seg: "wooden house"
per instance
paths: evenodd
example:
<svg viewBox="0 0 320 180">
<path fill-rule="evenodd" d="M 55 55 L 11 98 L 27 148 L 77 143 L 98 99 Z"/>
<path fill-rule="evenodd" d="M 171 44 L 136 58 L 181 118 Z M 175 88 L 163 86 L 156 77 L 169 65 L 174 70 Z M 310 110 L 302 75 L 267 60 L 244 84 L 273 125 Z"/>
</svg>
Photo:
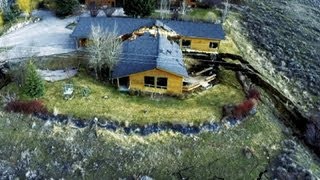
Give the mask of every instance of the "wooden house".
<svg viewBox="0 0 320 180">
<path fill-rule="evenodd" d="M 76 41 L 77 47 L 81 47 L 85 45 L 86 39 L 88 39 L 90 35 L 92 26 L 100 26 L 106 29 L 111 30 L 115 28 L 121 38 L 125 39 L 135 33 L 139 33 L 156 29 L 161 33 L 178 42 L 182 51 L 192 52 L 211 53 L 218 53 L 220 41 L 224 39 L 225 35 L 221 24 L 198 22 L 179 21 L 171 20 L 159 20 L 138 18 L 133 18 L 113 17 L 109 18 L 101 17 L 97 17 L 93 18 L 89 17 L 81 17 L 74 31 L 71 35 Z"/>
<path fill-rule="evenodd" d="M 145 33 L 145 34 L 133 40 L 128 40 L 123 43 L 123 50 L 119 62 L 112 73 L 113 77 L 117 79 L 117 86 L 120 88 L 126 88 L 132 90 L 137 90 L 141 91 L 171 94 L 181 94 L 183 89 L 183 79 L 189 76 L 183 62 L 182 52 L 177 43 L 168 40 L 166 36 L 160 35 L 152 35 L 149 33 Z"/>
<path fill-rule="evenodd" d="M 99 26 L 103 28 L 107 31 L 112 31 L 115 29 L 119 36 L 123 41 L 123 50 L 119 61 L 112 74 L 112 78 L 116 79 L 117 86 L 121 89 L 137 90 L 151 92 L 175 94 L 180 94 L 184 91 L 188 91 L 199 85 L 194 86 L 188 77 L 187 71 L 184 65 L 182 53 L 184 51 L 210 54 L 218 52 L 220 42 L 225 36 L 221 25 L 219 24 L 196 22 L 191 22 L 167 20 L 157 20 L 153 19 L 113 17 L 108 18 L 104 17 L 81 17 L 76 27 L 71 35 L 75 40 L 77 48 L 85 46 L 90 36 L 92 26 Z M 204 79 L 203 82 L 207 83 L 209 79 Z"/>
</svg>

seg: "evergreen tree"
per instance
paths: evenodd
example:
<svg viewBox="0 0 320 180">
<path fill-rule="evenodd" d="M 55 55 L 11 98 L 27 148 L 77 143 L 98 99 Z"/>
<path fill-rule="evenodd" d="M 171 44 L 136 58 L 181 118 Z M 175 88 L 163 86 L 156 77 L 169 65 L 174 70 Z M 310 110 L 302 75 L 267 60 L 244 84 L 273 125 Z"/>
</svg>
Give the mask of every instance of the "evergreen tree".
<svg viewBox="0 0 320 180">
<path fill-rule="evenodd" d="M 150 16 L 155 9 L 156 5 L 156 0 L 130 0 L 125 2 L 124 9 L 126 15 L 136 17 L 141 17 Z"/>
<path fill-rule="evenodd" d="M 4 19 L 3 12 L 0 11 L 0 26 L 1 28 L 4 24 Z"/>
<path fill-rule="evenodd" d="M 25 94 L 31 97 L 35 98 L 43 96 L 45 91 L 44 83 L 39 74 L 37 73 L 36 68 L 32 61 L 29 61 L 27 65 L 24 88 Z"/>
<path fill-rule="evenodd" d="M 54 0 L 55 7 L 55 11 L 57 16 L 63 16 L 61 17 L 67 16 L 72 14 L 79 8 L 80 4 L 78 0 Z"/>
</svg>

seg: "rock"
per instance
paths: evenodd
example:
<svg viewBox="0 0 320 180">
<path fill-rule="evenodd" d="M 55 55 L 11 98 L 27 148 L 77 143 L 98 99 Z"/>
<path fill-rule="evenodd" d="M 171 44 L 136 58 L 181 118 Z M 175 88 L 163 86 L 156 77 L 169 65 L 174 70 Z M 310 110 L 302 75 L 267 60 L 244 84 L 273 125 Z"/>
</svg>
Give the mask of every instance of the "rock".
<svg viewBox="0 0 320 180">
<path fill-rule="evenodd" d="M 109 99 L 109 96 L 106 95 L 101 98 L 105 99 Z"/>
<path fill-rule="evenodd" d="M 254 150 L 250 148 L 247 146 L 243 149 L 243 152 L 245 156 L 247 159 L 251 159 L 254 155 Z"/>
<path fill-rule="evenodd" d="M 152 180 L 154 179 L 148 176 L 141 176 L 143 177 L 137 179 L 142 180 Z"/>
</svg>

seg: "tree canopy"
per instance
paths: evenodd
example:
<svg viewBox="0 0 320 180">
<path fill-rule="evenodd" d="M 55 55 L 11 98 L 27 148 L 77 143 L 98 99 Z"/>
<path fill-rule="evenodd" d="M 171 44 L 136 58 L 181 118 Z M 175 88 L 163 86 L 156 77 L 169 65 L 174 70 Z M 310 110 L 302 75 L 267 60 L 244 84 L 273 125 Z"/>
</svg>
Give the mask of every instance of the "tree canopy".
<svg viewBox="0 0 320 180">
<path fill-rule="evenodd" d="M 138 17 L 143 17 L 151 15 L 154 10 L 155 10 L 156 4 L 156 0 L 129 0 L 131 1 L 126 1 L 124 7 L 125 14 L 129 16 Z"/>
<path fill-rule="evenodd" d="M 101 76 L 101 71 L 104 67 L 109 69 L 109 73 L 108 77 L 111 78 L 111 72 L 114 66 L 118 63 L 120 54 L 122 49 L 122 42 L 120 38 L 118 38 L 116 31 L 116 27 L 115 29 L 111 31 L 107 31 L 102 28 L 99 26 L 91 26 L 92 32 L 90 38 L 90 43 L 87 49 L 89 52 L 89 57 L 90 55 L 89 62 L 90 66 L 94 68 L 97 80 L 99 77 L 99 73 Z"/>
</svg>

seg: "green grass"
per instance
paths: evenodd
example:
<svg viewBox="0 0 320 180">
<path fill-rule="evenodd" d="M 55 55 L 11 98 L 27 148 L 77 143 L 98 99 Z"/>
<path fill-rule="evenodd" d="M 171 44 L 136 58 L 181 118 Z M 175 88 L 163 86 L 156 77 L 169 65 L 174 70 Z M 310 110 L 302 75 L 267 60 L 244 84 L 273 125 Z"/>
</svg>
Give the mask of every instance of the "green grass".
<svg viewBox="0 0 320 180">
<path fill-rule="evenodd" d="M 213 9 L 199 9 L 195 8 L 197 9 L 193 9 L 189 12 L 187 14 L 188 17 L 195 20 L 202 20 L 207 21 L 218 20 L 221 16 L 221 12 L 219 10 Z"/>
<path fill-rule="evenodd" d="M 205 9 L 195 8 L 190 11 L 189 11 L 184 15 L 179 15 L 180 18 L 185 20 L 200 21 L 207 21 L 211 22 L 214 21 L 219 20 L 221 16 L 221 12 L 219 10 L 213 9 Z M 157 19 L 161 18 L 161 16 L 159 12 L 153 12 L 150 17 L 153 18 L 157 18 Z M 169 19 L 171 18 L 171 14 L 164 14 L 164 19 Z"/>
<path fill-rule="evenodd" d="M 0 160 L 13 166 L 23 163 L 22 152 L 29 152 L 29 162 L 24 169 L 39 170 L 48 177 L 73 179 L 81 177 L 85 178 L 106 178 L 115 179 L 138 175 L 148 175 L 157 179 L 173 179 L 178 178 L 178 171 L 182 176 L 194 179 L 211 179 L 216 176 L 226 179 L 256 179 L 260 172 L 264 171 L 268 164 L 278 153 L 280 144 L 284 137 L 281 126 L 273 115 L 272 111 L 267 105 L 261 104 L 256 115 L 248 119 L 236 128 L 227 130 L 221 133 L 203 133 L 192 136 L 185 136 L 179 133 L 165 132 L 144 137 L 136 135 L 125 135 L 121 132 L 111 132 L 97 128 L 95 137 L 95 130 L 85 129 L 76 129 L 65 125 L 51 124 L 44 125 L 44 122 L 31 117 L 4 113 L 0 113 Z M 254 150 L 253 158 L 247 159 L 243 153 L 243 149 L 247 146 Z M 62 165 L 70 166 L 70 171 L 61 173 Z M 270 152 L 269 158 L 266 152 Z M 21 171 L 25 174 L 23 167 Z"/>
<path fill-rule="evenodd" d="M 239 83 L 237 81 L 233 72 L 229 71 L 223 71 L 224 77 L 228 79 L 219 83 L 209 90 L 196 94 L 189 98 L 183 100 L 172 97 L 162 97 L 154 99 L 150 97 L 133 96 L 119 92 L 113 87 L 109 85 L 105 85 L 82 73 L 71 79 L 76 88 L 74 97 L 70 100 L 64 100 L 62 96 L 62 91 L 63 85 L 68 81 L 63 81 L 52 83 L 46 83 L 46 91 L 45 96 L 41 98 L 52 112 L 55 107 L 60 113 L 85 118 L 101 117 L 119 121 L 125 121 L 142 124 L 154 122 L 193 123 L 198 123 L 210 120 L 216 121 L 220 120 L 223 105 L 228 104 L 240 103 L 244 98 L 244 94 Z M 27 98 L 22 93 L 21 89 L 13 83 L 1 90 L 2 93 L 9 92 L 16 92 L 23 99 Z M 91 93 L 89 97 L 82 97 L 80 91 L 85 85 L 91 89 Z M 108 99 L 103 98 L 106 95 Z"/>
</svg>

